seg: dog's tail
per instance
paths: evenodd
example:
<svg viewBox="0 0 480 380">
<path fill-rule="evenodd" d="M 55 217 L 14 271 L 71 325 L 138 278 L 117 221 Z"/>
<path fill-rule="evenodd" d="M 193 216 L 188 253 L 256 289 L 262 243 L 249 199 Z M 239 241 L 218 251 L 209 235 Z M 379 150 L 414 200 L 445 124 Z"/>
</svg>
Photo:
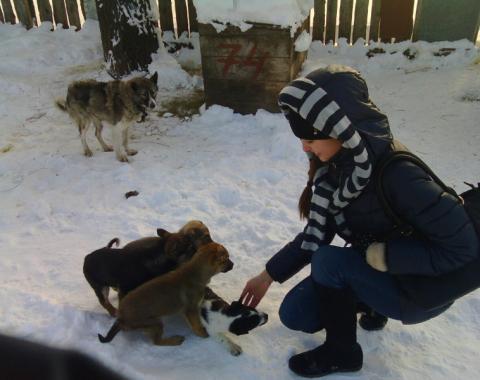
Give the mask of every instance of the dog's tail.
<svg viewBox="0 0 480 380">
<path fill-rule="evenodd" d="M 119 238 L 115 237 L 117 238 L 113 238 L 108 244 L 107 247 L 110 248 L 115 244 L 117 248 L 119 246 L 120 242 Z"/>
<path fill-rule="evenodd" d="M 55 104 L 61 111 L 67 112 L 67 108 L 66 101 L 63 99 L 56 99 Z"/>
<path fill-rule="evenodd" d="M 113 340 L 113 339 L 120 330 L 121 332 L 121 327 L 119 322 L 117 319 L 108 332 L 106 336 L 102 336 L 101 334 L 98 334 L 98 338 L 101 343 L 107 343 Z"/>
</svg>

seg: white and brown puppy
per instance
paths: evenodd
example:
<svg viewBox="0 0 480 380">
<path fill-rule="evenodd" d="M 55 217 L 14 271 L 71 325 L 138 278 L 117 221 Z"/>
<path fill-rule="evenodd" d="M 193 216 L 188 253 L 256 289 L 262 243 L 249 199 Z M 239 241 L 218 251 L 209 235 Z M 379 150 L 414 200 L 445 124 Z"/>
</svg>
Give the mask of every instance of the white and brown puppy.
<svg viewBox="0 0 480 380">
<path fill-rule="evenodd" d="M 226 331 L 236 335 L 243 335 L 248 333 L 253 329 L 266 323 L 268 319 L 268 315 L 253 308 L 243 305 L 240 301 L 235 301 L 229 304 L 216 294 L 207 286 L 205 292 L 204 299 L 201 306 L 201 321 L 208 334 L 222 344 L 232 355 L 237 356 L 242 353 L 242 348 L 225 335 Z"/>
<path fill-rule="evenodd" d="M 73 120 L 77 123 L 85 156 L 92 156 L 92 152 L 86 143 L 86 133 L 92 123 L 95 127 L 95 134 L 104 151 L 115 151 L 117 159 L 122 162 L 128 162 L 127 156 L 136 154 L 138 151 L 128 148 L 128 129 L 135 121 L 143 121 L 147 114 L 147 110 L 156 107 L 155 99 L 158 91 L 157 82 L 158 77 L 156 73 L 149 78 L 139 77 L 124 81 L 118 80 L 107 82 L 99 82 L 95 80 L 76 81 L 69 85 L 66 100 L 56 100 L 57 107 L 63 111 L 67 112 Z M 102 121 L 112 126 L 113 147 L 105 143 L 101 134 L 103 127 Z"/>
</svg>

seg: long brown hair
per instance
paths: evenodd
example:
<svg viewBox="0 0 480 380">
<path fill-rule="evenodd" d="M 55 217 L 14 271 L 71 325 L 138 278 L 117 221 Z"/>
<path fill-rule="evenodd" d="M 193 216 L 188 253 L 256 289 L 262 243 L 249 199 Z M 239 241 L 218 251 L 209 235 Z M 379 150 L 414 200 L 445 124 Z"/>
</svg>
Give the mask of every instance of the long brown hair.
<svg viewBox="0 0 480 380">
<path fill-rule="evenodd" d="M 314 155 L 309 161 L 308 179 L 307 184 L 302 193 L 299 199 L 298 206 L 300 217 L 300 219 L 308 219 L 310 208 L 311 199 L 313 194 L 312 188 L 313 184 L 313 181 L 315 174 L 319 167 L 324 164 Z"/>
</svg>

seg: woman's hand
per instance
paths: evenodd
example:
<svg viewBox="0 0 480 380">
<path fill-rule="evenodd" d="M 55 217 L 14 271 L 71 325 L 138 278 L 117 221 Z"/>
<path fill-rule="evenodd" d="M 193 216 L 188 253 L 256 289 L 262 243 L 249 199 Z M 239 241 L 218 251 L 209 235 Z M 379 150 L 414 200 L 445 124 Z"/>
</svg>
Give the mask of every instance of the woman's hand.
<svg viewBox="0 0 480 380">
<path fill-rule="evenodd" d="M 255 308 L 259 303 L 266 293 L 271 284 L 273 280 L 270 276 L 266 270 L 265 270 L 258 275 L 250 279 L 246 284 L 242 293 L 240 297 L 240 302 L 245 305 Z"/>
</svg>

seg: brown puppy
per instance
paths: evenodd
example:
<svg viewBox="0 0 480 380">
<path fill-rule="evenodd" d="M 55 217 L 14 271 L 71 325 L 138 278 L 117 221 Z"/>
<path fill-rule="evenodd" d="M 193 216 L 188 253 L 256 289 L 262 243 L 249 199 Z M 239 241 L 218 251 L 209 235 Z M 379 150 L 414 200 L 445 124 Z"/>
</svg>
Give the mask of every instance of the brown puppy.
<svg viewBox="0 0 480 380">
<path fill-rule="evenodd" d="M 86 279 L 93 289 L 100 303 L 112 316 L 116 316 L 116 309 L 110 302 L 108 298 L 110 286 L 119 290 L 119 299 L 132 290 L 155 277 L 166 273 L 174 269 L 182 263 L 189 260 L 197 250 L 201 246 L 212 241 L 207 227 L 200 221 L 195 220 L 187 222 L 176 234 L 162 229 L 157 230 L 159 237 L 148 237 L 130 242 L 121 249 L 109 248 L 119 240 L 114 238 L 107 247 L 96 250 L 85 257 L 83 271 Z"/>
<path fill-rule="evenodd" d="M 208 337 L 208 333 L 202 325 L 200 317 L 200 307 L 205 291 L 206 286 L 214 275 L 223 272 L 227 272 L 233 268 L 233 264 L 229 258 L 228 251 L 220 244 L 213 242 L 201 247 L 188 262 L 173 271 L 149 281 L 131 292 L 120 301 L 117 319 L 105 337 L 98 335 L 99 339 L 102 343 L 110 342 L 120 330 L 147 329 L 151 331 L 154 344 L 159 345 L 180 345 L 184 340 L 184 336 L 174 336 L 167 338 L 163 338 L 163 328 L 162 317 L 179 313 L 183 314 L 195 334 L 202 337 Z"/>
</svg>

